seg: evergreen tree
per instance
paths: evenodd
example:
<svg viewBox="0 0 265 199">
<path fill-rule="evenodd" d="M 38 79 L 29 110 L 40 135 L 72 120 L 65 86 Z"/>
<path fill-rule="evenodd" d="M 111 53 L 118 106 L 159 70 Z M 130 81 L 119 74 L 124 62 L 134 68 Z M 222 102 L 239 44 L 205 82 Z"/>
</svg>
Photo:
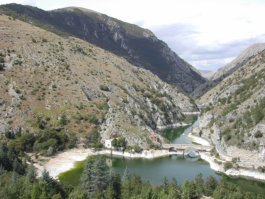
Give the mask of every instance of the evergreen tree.
<svg viewBox="0 0 265 199">
<path fill-rule="evenodd" d="M 36 181 L 33 185 L 33 187 L 31 195 L 31 199 L 38 199 L 41 194 L 41 191 L 38 183 Z"/>
<path fill-rule="evenodd" d="M 168 180 L 165 176 L 164 178 L 163 183 L 163 188 L 165 193 L 168 194 L 169 184 Z"/>
<path fill-rule="evenodd" d="M 120 199 L 121 197 L 121 182 L 120 175 L 117 173 L 115 173 L 115 174 L 111 176 L 110 182 L 107 189 L 106 194 L 106 198 L 109 199 Z"/>
<path fill-rule="evenodd" d="M 195 179 L 196 188 L 199 195 L 202 195 L 204 192 L 204 181 L 202 177 L 202 174 L 201 173 L 197 175 Z"/>
<path fill-rule="evenodd" d="M 218 184 L 216 179 L 212 176 L 209 176 L 206 181 L 205 184 L 205 193 L 207 196 L 211 196 L 213 193 Z"/>
<path fill-rule="evenodd" d="M 70 193 L 68 198 L 71 199 L 87 199 L 85 191 L 79 187 L 78 187 L 75 189 Z"/>
<path fill-rule="evenodd" d="M 122 192 L 121 194 L 123 199 L 127 198 L 131 198 L 130 197 L 132 193 L 131 184 L 130 178 L 128 175 L 124 181 L 123 180 L 122 188 Z"/>
<path fill-rule="evenodd" d="M 94 191 L 95 191 L 93 185 L 93 179 L 92 181 L 94 170 L 94 160 L 93 162 L 92 158 L 88 158 L 86 162 L 85 163 L 83 172 L 81 176 L 81 185 L 82 189 L 86 192 L 88 196 L 91 196 Z"/>
<path fill-rule="evenodd" d="M 183 194 L 185 199 L 190 199 L 197 198 L 199 197 L 196 190 L 196 184 L 192 181 L 185 181 L 184 184 L 183 190 Z"/>
<path fill-rule="evenodd" d="M 105 191 L 108 185 L 109 181 L 109 174 L 108 167 L 107 167 L 105 159 L 101 156 L 98 156 L 95 161 L 94 166 L 94 172 L 92 172 L 92 182 L 94 187 L 94 191 L 97 190 L 101 190 L 103 192 Z"/>
<path fill-rule="evenodd" d="M 45 168 L 42 172 L 42 174 L 40 180 L 40 181 L 45 183 L 45 185 L 46 185 L 51 188 L 54 188 L 55 184 L 56 183 L 52 183 L 54 182 L 52 178 L 53 177 L 50 177 L 49 173 Z M 42 187 L 44 187 L 44 183 L 43 185 L 42 183 Z"/>
<path fill-rule="evenodd" d="M 31 164 L 28 169 L 26 175 L 26 183 L 31 183 L 35 182 L 36 178 L 37 174 L 36 176 L 36 171 L 34 166 Z"/>
</svg>

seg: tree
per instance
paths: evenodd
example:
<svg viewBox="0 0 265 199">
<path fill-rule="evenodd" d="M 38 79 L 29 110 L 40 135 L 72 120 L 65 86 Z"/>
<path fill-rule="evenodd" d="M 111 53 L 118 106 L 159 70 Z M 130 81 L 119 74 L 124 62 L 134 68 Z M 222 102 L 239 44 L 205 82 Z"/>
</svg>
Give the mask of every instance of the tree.
<svg viewBox="0 0 265 199">
<path fill-rule="evenodd" d="M 28 183 L 32 183 L 36 181 L 36 175 L 37 177 L 35 167 L 31 164 L 28 169 L 26 175 L 26 182 Z"/>
<path fill-rule="evenodd" d="M 43 181 L 49 185 L 51 185 L 53 181 L 52 177 L 50 177 L 49 173 L 45 168 L 42 172 L 40 180 Z"/>
<path fill-rule="evenodd" d="M 62 115 L 59 122 L 60 125 L 63 126 L 67 125 L 69 122 L 67 119 L 65 114 L 62 114 Z"/>
<path fill-rule="evenodd" d="M 196 188 L 199 195 L 203 195 L 202 194 L 204 191 L 204 181 L 202 177 L 202 174 L 201 173 L 197 175 L 195 179 Z"/>
<path fill-rule="evenodd" d="M 122 184 L 122 194 L 121 192 L 122 198 L 130 198 L 132 191 L 130 178 L 131 177 L 127 176 L 126 177 Z"/>
<path fill-rule="evenodd" d="M 184 184 L 183 190 L 183 194 L 185 199 L 190 199 L 197 198 L 200 196 L 197 193 L 196 188 L 196 184 L 192 181 L 185 181 Z"/>
<path fill-rule="evenodd" d="M 92 174 L 92 178 L 94 189 L 95 190 L 101 190 L 103 192 L 105 191 L 108 185 L 109 181 L 109 176 L 108 167 L 107 167 L 105 159 L 101 156 L 98 156 L 95 161 L 94 166 L 94 172 Z"/>
<path fill-rule="evenodd" d="M 92 183 L 93 183 L 92 179 L 94 171 L 94 162 L 92 158 L 88 158 L 86 162 L 85 163 L 83 172 L 81 176 L 81 186 L 84 191 L 85 191 L 88 196 L 91 196 L 94 191 L 95 191 Z"/>
<path fill-rule="evenodd" d="M 209 176 L 206 181 L 205 184 L 205 193 L 207 196 L 211 196 L 213 193 L 218 184 L 216 179 L 212 176 Z"/>
<path fill-rule="evenodd" d="M 120 199 L 121 197 L 121 179 L 119 174 L 117 173 L 115 173 L 115 174 L 111 176 L 110 183 L 108 186 L 106 193 L 106 198 L 109 199 Z"/>
<path fill-rule="evenodd" d="M 163 188 L 165 193 L 168 194 L 169 184 L 168 180 L 165 176 L 164 178 L 163 183 Z"/>
</svg>

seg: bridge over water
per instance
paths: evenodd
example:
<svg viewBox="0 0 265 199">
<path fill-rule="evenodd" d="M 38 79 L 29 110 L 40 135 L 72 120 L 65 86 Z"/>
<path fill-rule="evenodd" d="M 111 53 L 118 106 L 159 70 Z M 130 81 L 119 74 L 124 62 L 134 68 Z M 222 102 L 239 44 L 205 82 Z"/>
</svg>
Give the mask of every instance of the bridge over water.
<svg viewBox="0 0 265 199">
<path fill-rule="evenodd" d="M 183 151 L 187 149 L 191 148 L 197 151 L 207 152 L 211 151 L 213 147 L 211 146 L 196 145 L 194 144 L 163 144 L 162 147 L 164 149 L 172 150 L 176 151 L 180 150 L 178 151 Z"/>
</svg>

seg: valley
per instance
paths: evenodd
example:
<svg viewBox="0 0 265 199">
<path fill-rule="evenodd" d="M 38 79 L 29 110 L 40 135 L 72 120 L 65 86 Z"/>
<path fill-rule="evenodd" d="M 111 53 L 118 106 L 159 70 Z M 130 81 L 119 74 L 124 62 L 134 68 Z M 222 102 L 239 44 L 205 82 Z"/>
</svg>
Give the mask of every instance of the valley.
<svg viewBox="0 0 265 199">
<path fill-rule="evenodd" d="M 136 190 L 134 198 L 141 198 L 146 192 L 145 187 L 157 198 L 222 198 L 224 190 L 228 194 L 225 198 L 236 198 L 236 194 L 246 198 L 264 198 L 265 164 L 265 43 L 255 44 L 247 48 L 232 61 L 212 74 L 208 71 L 203 71 L 205 78 L 193 67 L 171 50 L 166 43 L 158 39 L 151 31 L 90 10 L 74 7 L 45 11 L 34 7 L 15 4 L 0 5 L 0 182 L 0 197 L 7 198 L 37 198 L 41 195 L 45 198 L 60 199 L 121 198 L 113 195 L 126 188 L 131 183 Z M 115 182 L 119 184 L 119 191 L 113 191 Z M 104 177 L 109 179 L 101 182 Z M 122 198 L 132 198 L 126 195 Z"/>
</svg>

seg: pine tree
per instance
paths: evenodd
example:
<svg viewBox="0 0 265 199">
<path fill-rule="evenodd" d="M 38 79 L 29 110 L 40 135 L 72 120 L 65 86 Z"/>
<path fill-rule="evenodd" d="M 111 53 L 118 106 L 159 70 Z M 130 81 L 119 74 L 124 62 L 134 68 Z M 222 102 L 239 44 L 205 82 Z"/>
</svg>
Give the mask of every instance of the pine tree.
<svg viewBox="0 0 265 199">
<path fill-rule="evenodd" d="M 96 158 L 94 165 L 94 171 L 92 177 L 92 182 L 94 187 L 94 191 L 96 190 L 100 190 L 104 192 L 106 189 L 108 185 L 109 181 L 109 175 L 108 168 L 105 161 L 102 156 L 100 156 Z"/>
<path fill-rule="evenodd" d="M 123 182 L 122 187 L 122 194 L 121 192 L 122 198 L 126 199 L 124 198 L 130 198 L 131 196 L 132 191 L 131 186 L 131 181 L 129 176 L 126 176 L 126 178 Z"/>
<path fill-rule="evenodd" d="M 216 179 L 212 176 L 209 176 L 206 181 L 205 184 L 205 193 L 207 196 L 211 196 L 213 193 L 218 184 Z"/>
<path fill-rule="evenodd" d="M 40 180 L 45 183 L 46 183 L 47 186 L 51 188 L 55 186 L 54 185 L 52 177 L 50 177 L 49 173 L 45 168 L 42 172 L 42 174 Z"/>
<path fill-rule="evenodd" d="M 121 182 L 120 175 L 117 173 L 115 173 L 115 174 L 111 176 L 110 184 L 109 185 L 106 192 L 106 198 L 109 199 L 120 199 L 121 197 Z"/>
<path fill-rule="evenodd" d="M 201 173 L 197 175 L 195 179 L 196 188 L 199 195 L 202 195 L 204 191 L 204 181 L 202 177 L 202 174 Z"/>
<path fill-rule="evenodd" d="M 168 194 L 169 183 L 167 178 L 165 177 L 164 176 L 163 184 L 163 188 L 165 193 Z"/>
<path fill-rule="evenodd" d="M 35 167 L 31 164 L 28 169 L 27 172 L 26 177 L 26 181 L 27 183 L 31 183 L 35 182 L 37 174 L 36 173 Z"/>
<path fill-rule="evenodd" d="M 92 159 L 93 158 L 88 158 L 86 162 L 85 163 L 83 173 L 80 180 L 81 180 L 81 185 L 82 189 L 86 192 L 88 196 L 91 196 L 94 191 L 95 191 L 94 188 L 92 179 L 94 171 L 94 163 Z"/>
</svg>

